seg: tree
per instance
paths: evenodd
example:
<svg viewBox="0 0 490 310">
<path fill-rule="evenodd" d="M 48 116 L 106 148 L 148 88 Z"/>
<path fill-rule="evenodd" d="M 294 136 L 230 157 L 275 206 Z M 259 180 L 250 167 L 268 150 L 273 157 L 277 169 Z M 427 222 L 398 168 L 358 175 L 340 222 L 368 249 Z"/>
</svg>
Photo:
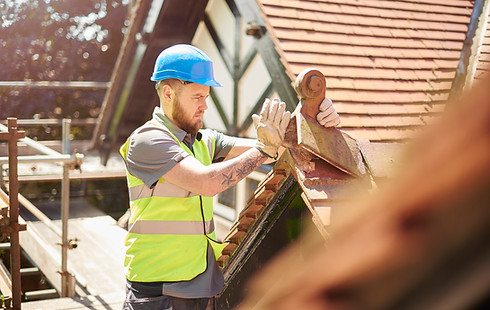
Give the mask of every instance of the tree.
<svg viewBox="0 0 490 310">
<path fill-rule="evenodd" d="M 2 29 L 0 33 L 0 81 L 95 81 L 104 82 L 109 81 L 128 22 L 128 10 L 129 0 L 87 0 L 81 1 L 59 0 L 0 0 L 0 25 Z M 19 118 L 82 118 L 97 117 L 105 92 L 104 90 L 58 89 L 35 89 L 4 87 L 0 89 L 0 120 L 11 116 Z"/>
</svg>

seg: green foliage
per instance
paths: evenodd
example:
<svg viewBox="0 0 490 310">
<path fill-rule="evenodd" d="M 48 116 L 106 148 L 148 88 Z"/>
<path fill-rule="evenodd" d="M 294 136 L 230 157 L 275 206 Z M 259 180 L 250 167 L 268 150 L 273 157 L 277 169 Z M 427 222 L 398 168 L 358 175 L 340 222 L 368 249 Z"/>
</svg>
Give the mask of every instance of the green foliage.
<svg viewBox="0 0 490 310">
<path fill-rule="evenodd" d="M 2 0 L 0 6 L 0 80 L 5 81 L 109 81 L 128 22 L 128 0 L 86 0 L 82 1 L 64 0 Z M 19 118 L 47 117 L 52 118 L 81 118 L 97 116 L 104 96 L 104 91 L 63 89 L 32 89 L 5 87 L 0 89 L 0 120 L 11 116 Z"/>
</svg>

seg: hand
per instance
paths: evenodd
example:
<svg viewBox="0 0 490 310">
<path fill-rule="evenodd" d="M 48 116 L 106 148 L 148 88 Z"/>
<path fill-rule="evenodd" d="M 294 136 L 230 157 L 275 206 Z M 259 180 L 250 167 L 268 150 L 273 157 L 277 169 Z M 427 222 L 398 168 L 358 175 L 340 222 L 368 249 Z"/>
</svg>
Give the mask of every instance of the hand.
<svg viewBox="0 0 490 310">
<path fill-rule="evenodd" d="M 260 116 L 255 114 L 252 117 L 257 133 L 257 138 L 261 145 L 257 146 L 268 154 L 272 156 L 277 153 L 277 149 L 281 146 L 284 139 L 285 132 L 291 117 L 290 111 L 285 111 L 286 107 L 285 103 L 280 101 L 277 97 L 272 101 L 266 99 L 260 113 Z M 267 151 L 264 149 L 267 148 Z"/>
<path fill-rule="evenodd" d="M 335 109 L 331 100 L 327 98 L 325 98 L 322 102 L 319 107 L 319 112 L 317 115 L 317 120 L 322 126 L 327 127 L 335 127 L 340 124 L 340 118 L 338 114 Z"/>
</svg>

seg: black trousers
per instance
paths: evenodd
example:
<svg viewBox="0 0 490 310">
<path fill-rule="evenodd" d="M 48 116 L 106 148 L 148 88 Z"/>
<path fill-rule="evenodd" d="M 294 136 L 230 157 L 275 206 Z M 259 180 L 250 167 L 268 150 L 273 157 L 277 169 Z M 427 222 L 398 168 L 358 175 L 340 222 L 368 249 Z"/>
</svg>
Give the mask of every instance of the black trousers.
<svg viewBox="0 0 490 310">
<path fill-rule="evenodd" d="M 186 298 L 181 298 L 164 295 L 147 295 L 135 292 L 127 288 L 126 293 L 126 299 L 122 308 L 124 310 L 205 310 L 209 301 L 209 298 L 194 298 L 190 299 Z"/>
</svg>

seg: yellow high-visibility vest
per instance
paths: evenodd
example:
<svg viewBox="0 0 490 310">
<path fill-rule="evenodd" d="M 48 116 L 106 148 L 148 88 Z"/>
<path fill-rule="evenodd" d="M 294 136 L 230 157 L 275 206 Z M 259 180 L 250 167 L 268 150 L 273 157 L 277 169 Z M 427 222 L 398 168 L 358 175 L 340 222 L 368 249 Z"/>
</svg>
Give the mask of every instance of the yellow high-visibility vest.
<svg viewBox="0 0 490 310">
<path fill-rule="evenodd" d="M 226 244 L 216 242 L 213 217 L 213 208 L 212 197 L 206 197 L 192 194 L 174 185 L 167 183 L 163 177 L 159 179 L 156 185 L 151 188 L 147 186 L 139 179 L 127 172 L 127 178 L 130 200 L 130 217 L 127 235 L 125 241 L 126 252 L 124 263 L 127 277 L 130 281 L 147 282 L 167 281 L 172 282 L 189 280 L 204 272 L 207 266 L 206 257 L 209 242 L 217 259 Z M 215 146 L 215 141 L 214 137 L 206 143 L 205 139 L 196 140 L 193 145 L 194 154 L 185 144 L 180 142 L 172 135 L 182 148 L 205 165 L 211 165 Z M 130 138 L 119 150 L 125 161 Z"/>
</svg>

